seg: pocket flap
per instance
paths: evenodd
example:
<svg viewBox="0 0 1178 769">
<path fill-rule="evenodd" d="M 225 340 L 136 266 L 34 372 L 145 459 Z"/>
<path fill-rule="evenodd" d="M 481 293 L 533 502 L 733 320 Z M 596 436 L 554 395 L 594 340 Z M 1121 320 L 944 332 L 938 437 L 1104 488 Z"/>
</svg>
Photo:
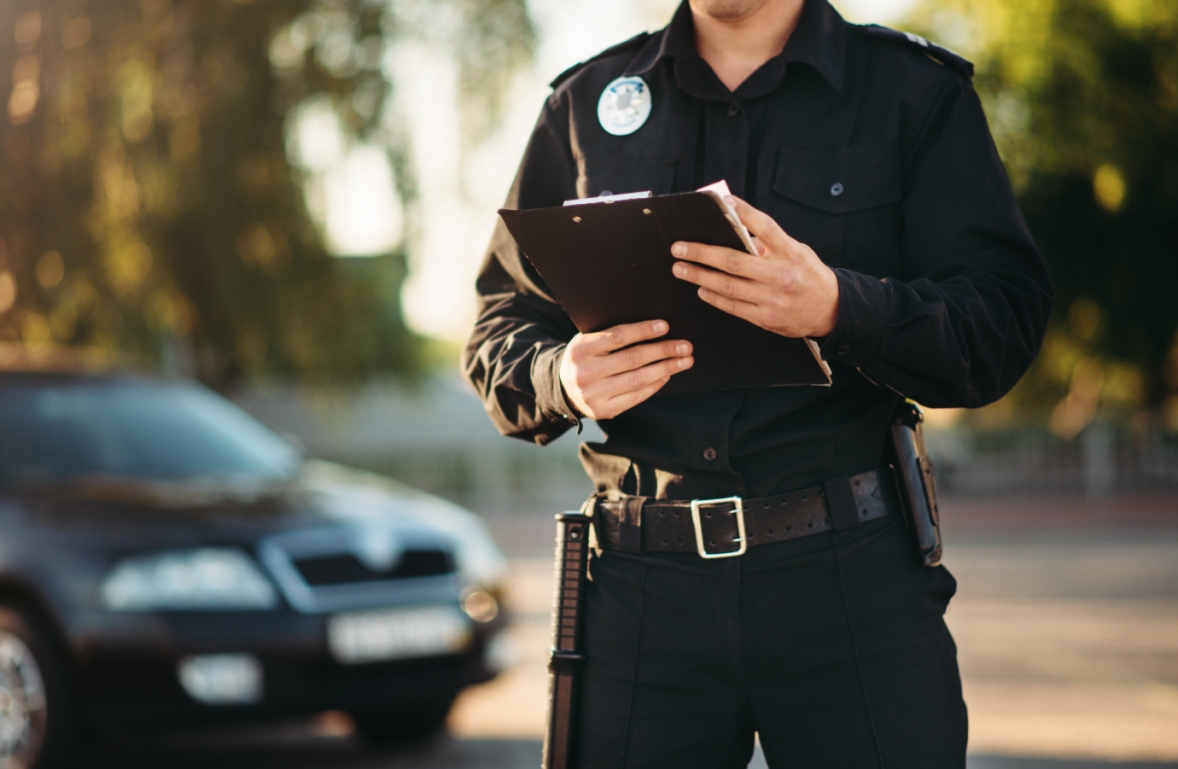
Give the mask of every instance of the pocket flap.
<svg viewBox="0 0 1178 769">
<path fill-rule="evenodd" d="M 900 161 L 896 149 L 885 146 L 862 146 L 833 151 L 820 151 L 785 149 L 781 150 L 774 185 L 774 192 L 810 207 L 832 213 L 841 213 L 899 202 L 902 198 Z"/>
<path fill-rule="evenodd" d="M 637 178 L 647 181 L 647 187 L 643 187 L 639 184 L 642 190 L 649 189 L 655 195 L 665 195 L 671 192 L 673 184 L 676 161 L 672 159 L 646 159 L 637 163 Z"/>
<path fill-rule="evenodd" d="M 585 161 L 580 161 L 582 165 L 582 175 L 578 183 L 578 193 L 580 197 L 596 197 L 604 193 L 615 194 L 649 191 L 654 195 L 662 195 L 669 194 L 673 188 L 676 160 L 672 158 L 641 158 L 636 160 L 625 156 L 619 156 L 600 173 L 588 179 L 584 174 Z"/>
</svg>

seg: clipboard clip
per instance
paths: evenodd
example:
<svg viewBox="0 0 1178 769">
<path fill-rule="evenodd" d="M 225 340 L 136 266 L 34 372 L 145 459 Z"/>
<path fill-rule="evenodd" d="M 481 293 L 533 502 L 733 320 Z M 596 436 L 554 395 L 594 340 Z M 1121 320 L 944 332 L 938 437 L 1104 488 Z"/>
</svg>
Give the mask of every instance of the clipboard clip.
<svg viewBox="0 0 1178 769">
<path fill-rule="evenodd" d="M 652 191 L 646 191 L 618 194 L 604 193 L 596 197 L 581 198 L 564 201 L 563 205 L 568 206 L 583 205 L 601 203 L 611 203 L 621 201 L 648 198 L 652 197 Z"/>
</svg>

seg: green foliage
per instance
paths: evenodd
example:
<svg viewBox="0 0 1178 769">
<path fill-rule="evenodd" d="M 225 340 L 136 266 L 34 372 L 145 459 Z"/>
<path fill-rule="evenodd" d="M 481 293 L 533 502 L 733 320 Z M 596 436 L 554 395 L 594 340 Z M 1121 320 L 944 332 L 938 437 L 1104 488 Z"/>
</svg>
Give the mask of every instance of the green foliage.
<svg viewBox="0 0 1178 769">
<path fill-rule="evenodd" d="M 287 156 L 286 131 L 301 104 L 327 101 L 349 139 L 379 143 L 388 149 L 403 200 L 413 200 L 408 145 L 389 117 L 390 84 L 381 69 L 388 47 L 413 32 L 398 15 L 412 0 L 14 0 L 0 4 L 0 73 L 12 73 L 12 89 L 0 105 L 0 343 L 90 346 L 139 365 L 165 364 L 179 354 L 202 380 L 221 388 L 244 376 L 272 373 L 345 380 L 380 371 L 412 373 L 420 363 L 420 343 L 402 323 L 397 298 L 405 270 L 402 252 L 364 260 L 330 257 L 304 200 L 302 173 Z M 532 32 L 521 0 L 453 0 L 417 6 L 420 21 L 443 9 L 458 10 L 452 36 L 463 51 L 463 81 L 489 90 L 480 115 L 490 112 L 511 68 L 531 54 Z"/>
<path fill-rule="evenodd" d="M 1107 411 L 1157 407 L 1178 396 L 1178 78 L 1178 5 L 1164 0 L 928 0 L 916 14 L 914 26 L 932 39 L 959 50 L 977 64 L 976 85 L 985 102 L 995 136 L 1031 229 L 1050 268 L 1057 295 L 1056 311 L 1043 354 L 1014 397 L 1023 407 L 1056 403 L 1052 424 L 1061 435 L 1073 434 L 1093 417 L 1098 402 Z"/>
</svg>

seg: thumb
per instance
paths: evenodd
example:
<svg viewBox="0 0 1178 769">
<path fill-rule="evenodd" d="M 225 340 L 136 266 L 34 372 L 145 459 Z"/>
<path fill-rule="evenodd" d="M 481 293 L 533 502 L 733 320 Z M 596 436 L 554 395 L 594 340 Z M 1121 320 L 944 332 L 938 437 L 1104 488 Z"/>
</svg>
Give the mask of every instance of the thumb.
<svg viewBox="0 0 1178 769">
<path fill-rule="evenodd" d="M 755 208 L 736 196 L 729 196 L 725 199 L 735 210 L 738 217 L 745 226 L 767 249 L 773 255 L 785 255 L 791 248 L 796 243 L 780 226 L 771 216 Z"/>
</svg>

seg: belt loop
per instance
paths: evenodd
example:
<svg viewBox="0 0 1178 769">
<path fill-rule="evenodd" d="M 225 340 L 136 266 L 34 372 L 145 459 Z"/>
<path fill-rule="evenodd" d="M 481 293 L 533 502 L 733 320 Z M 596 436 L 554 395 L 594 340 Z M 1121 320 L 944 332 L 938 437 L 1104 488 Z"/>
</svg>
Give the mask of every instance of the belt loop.
<svg viewBox="0 0 1178 769">
<path fill-rule="evenodd" d="M 597 514 L 599 501 L 605 496 L 598 492 L 594 492 L 581 504 L 580 513 L 590 519 L 588 546 L 599 558 L 602 552 L 602 541 L 603 537 L 598 531 L 598 527 L 601 523 L 601 519 Z"/>
<path fill-rule="evenodd" d="M 642 554 L 642 508 L 647 498 L 636 496 L 627 496 L 621 502 L 619 519 L 619 551 L 631 554 Z"/>
<path fill-rule="evenodd" d="M 856 505 L 849 478 L 845 475 L 824 480 L 823 485 L 832 526 L 836 533 L 845 533 L 858 527 L 860 523 L 857 513 Z"/>
</svg>

